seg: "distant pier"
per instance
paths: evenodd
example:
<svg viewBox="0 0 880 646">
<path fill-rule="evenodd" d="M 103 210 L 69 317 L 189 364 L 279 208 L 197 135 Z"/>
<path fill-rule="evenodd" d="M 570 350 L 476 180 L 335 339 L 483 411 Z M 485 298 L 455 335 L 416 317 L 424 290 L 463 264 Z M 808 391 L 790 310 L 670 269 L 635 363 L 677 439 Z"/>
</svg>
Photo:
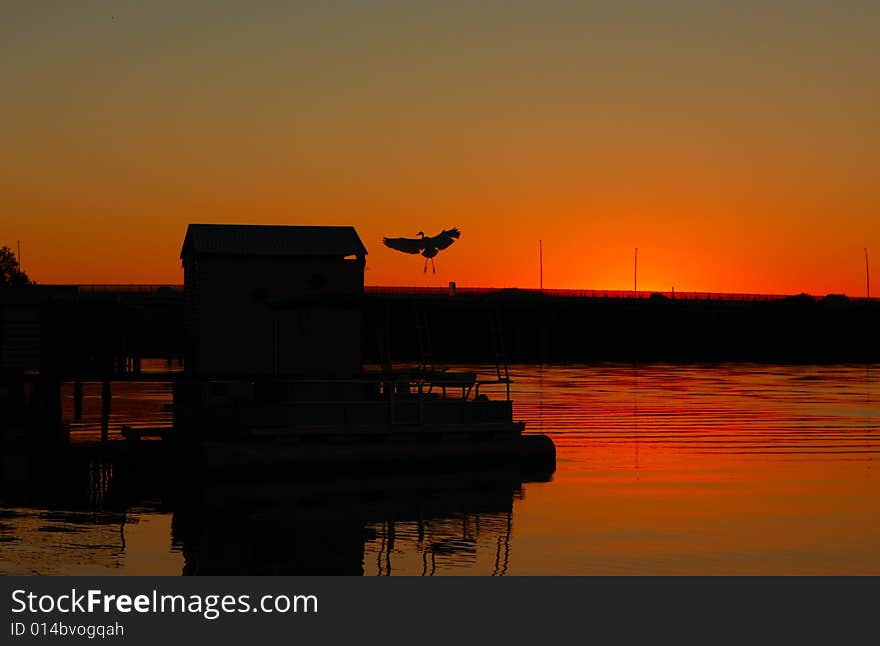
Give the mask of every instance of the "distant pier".
<svg viewBox="0 0 880 646">
<path fill-rule="evenodd" d="M 697 293 L 609 292 L 586 290 L 456 290 L 454 297 L 443 291 L 372 288 L 365 294 L 366 358 L 381 359 L 381 337 L 390 338 L 393 359 L 419 361 L 424 353 L 424 338 L 431 338 L 430 355 L 440 361 L 455 363 L 493 363 L 500 343 L 508 360 L 515 363 L 628 362 L 716 362 L 817 363 L 880 362 L 880 299 L 853 299 L 833 295 L 824 297 Z"/>
<path fill-rule="evenodd" d="M 509 362 L 550 363 L 609 361 L 879 362 L 880 356 L 880 299 L 747 294 L 633 292 L 629 291 L 411 288 L 367 286 L 359 300 L 363 313 L 364 361 L 380 364 L 387 361 L 454 363 L 492 363 L 502 350 Z M 140 358 L 160 358 L 177 362 L 185 353 L 184 293 L 181 285 L 86 285 L 13 288 L 0 291 L 0 373 L 7 376 L 29 370 L 67 380 L 130 377 L 138 373 Z"/>
</svg>

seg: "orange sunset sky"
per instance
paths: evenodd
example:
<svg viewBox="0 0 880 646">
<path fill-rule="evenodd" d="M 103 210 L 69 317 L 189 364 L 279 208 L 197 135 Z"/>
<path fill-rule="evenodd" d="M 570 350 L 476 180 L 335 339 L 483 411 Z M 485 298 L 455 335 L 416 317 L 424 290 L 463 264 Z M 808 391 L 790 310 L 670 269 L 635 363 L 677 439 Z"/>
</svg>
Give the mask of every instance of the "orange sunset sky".
<svg viewBox="0 0 880 646">
<path fill-rule="evenodd" d="M 630 289 L 633 248 L 638 246 L 640 289 L 865 295 L 864 247 L 880 268 L 880 48 L 880 4 L 873 2 L 754 1 L 722 2 L 326 1 L 309 3 L 206 1 L 4 2 L 0 31 L 2 153 L 0 157 L 0 244 L 22 245 L 23 268 L 39 283 L 182 283 L 178 254 L 187 222 L 354 224 L 368 248 L 368 284 L 538 286 L 538 239 L 544 239 L 544 287 Z M 458 225 L 463 237 L 437 258 L 437 275 L 422 274 L 422 260 L 383 248 L 381 237 L 433 233 Z"/>
</svg>

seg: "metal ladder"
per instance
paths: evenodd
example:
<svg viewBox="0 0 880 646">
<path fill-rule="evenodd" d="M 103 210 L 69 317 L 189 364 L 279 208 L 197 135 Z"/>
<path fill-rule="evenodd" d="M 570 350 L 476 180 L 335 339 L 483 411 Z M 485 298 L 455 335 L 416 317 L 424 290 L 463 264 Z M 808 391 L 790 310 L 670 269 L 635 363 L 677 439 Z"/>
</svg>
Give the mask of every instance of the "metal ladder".
<svg viewBox="0 0 880 646">
<path fill-rule="evenodd" d="M 506 355 L 501 320 L 500 308 L 496 307 L 489 311 L 490 334 L 496 369 L 496 373 L 498 381 L 507 385 L 507 397 L 509 400 L 510 394 L 510 390 L 509 367 Z"/>
</svg>

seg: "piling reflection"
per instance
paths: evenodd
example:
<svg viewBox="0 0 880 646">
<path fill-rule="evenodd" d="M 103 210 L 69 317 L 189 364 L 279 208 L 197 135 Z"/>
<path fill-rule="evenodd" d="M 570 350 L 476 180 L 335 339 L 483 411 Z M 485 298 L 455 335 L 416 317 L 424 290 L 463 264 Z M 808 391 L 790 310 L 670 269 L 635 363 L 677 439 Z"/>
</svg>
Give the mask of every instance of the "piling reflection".
<svg viewBox="0 0 880 646">
<path fill-rule="evenodd" d="M 476 574 L 506 574 L 511 557 L 510 543 L 514 499 L 522 495 L 523 481 L 548 478 L 550 474 L 506 470 L 495 471 L 388 475 L 280 482 L 234 481 L 209 483 L 179 502 L 175 510 L 172 525 L 173 540 L 185 556 L 184 574 L 198 575 L 229 574 L 290 575 L 430 575 L 461 570 Z"/>
<path fill-rule="evenodd" d="M 126 549 L 125 523 L 136 523 L 137 519 L 128 519 L 125 497 L 120 497 L 114 483 L 114 465 L 99 459 L 85 459 L 73 453 L 66 456 L 47 456 L 35 461 L 22 454 L 14 461 L 5 461 L 0 492 L 0 539 L 4 554 L 0 561 L 0 574 L 80 574 L 99 573 L 118 568 Z"/>
</svg>

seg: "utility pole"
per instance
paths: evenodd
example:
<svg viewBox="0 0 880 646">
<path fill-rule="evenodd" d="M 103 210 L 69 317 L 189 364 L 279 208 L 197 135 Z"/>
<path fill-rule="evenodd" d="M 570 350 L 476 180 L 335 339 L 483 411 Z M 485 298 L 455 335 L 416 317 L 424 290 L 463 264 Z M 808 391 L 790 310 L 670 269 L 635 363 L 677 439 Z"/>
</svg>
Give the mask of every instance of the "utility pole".
<svg viewBox="0 0 880 646">
<path fill-rule="evenodd" d="M 539 286 L 542 293 L 543 291 L 543 259 L 542 244 L 542 240 L 539 240 Z"/>
<path fill-rule="evenodd" d="M 633 294 L 635 297 L 637 290 L 637 271 L 638 253 L 638 249 L 636 246 L 635 250 L 634 261 L 634 279 Z"/>
<path fill-rule="evenodd" d="M 865 257 L 866 279 L 866 294 L 868 299 L 870 299 L 870 280 L 868 259 L 868 255 L 867 248 L 864 249 Z"/>
</svg>

